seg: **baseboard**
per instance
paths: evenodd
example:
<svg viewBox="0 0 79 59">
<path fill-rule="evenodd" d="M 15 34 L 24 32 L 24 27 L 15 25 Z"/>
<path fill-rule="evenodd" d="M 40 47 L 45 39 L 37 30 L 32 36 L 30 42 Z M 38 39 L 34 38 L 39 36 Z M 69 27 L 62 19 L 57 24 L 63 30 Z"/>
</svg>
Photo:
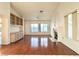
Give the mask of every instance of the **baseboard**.
<svg viewBox="0 0 79 59">
<path fill-rule="evenodd" d="M 5 44 L 7 43 L 3 43 L 2 45 L 1 43 L 1 46 L 5 46 L 10 44 L 11 43 Z"/>
<path fill-rule="evenodd" d="M 49 35 L 50 37 L 50 34 L 26 34 L 23 36 L 35 35 L 39 35 L 37 36 L 42 35 Z"/>
<path fill-rule="evenodd" d="M 22 40 L 23 38 L 20 39 L 14 42 L 9 43 L 12 44 L 13 44 L 18 42 Z"/>
<path fill-rule="evenodd" d="M 23 35 L 50 35 L 50 33 L 26 33 Z"/>
<path fill-rule="evenodd" d="M 68 44 L 61 41 L 62 45 L 63 44 L 72 50 L 78 54 L 79 54 L 79 52 L 78 52 L 74 49 L 69 46 Z"/>
</svg>

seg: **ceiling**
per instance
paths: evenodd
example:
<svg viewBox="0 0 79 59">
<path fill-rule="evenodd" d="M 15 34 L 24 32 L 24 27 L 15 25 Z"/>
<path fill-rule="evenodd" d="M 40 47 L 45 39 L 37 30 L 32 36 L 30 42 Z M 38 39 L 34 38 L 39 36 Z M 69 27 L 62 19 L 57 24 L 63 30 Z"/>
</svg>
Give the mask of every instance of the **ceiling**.
<svg viewBox="0 0 79 59">
<path fill-rule="evenodd" d="M 12 2 L 11 4 L 14 9 L 26 20 L 50 20 L 52 17 L 52 15 L 58 4 L 56 1 L 56 3 L 54 2 L 47 2 L 49 3 L 45 2 Z M 40 11 L 43 11 L 41 14 Z"/>
</svg>

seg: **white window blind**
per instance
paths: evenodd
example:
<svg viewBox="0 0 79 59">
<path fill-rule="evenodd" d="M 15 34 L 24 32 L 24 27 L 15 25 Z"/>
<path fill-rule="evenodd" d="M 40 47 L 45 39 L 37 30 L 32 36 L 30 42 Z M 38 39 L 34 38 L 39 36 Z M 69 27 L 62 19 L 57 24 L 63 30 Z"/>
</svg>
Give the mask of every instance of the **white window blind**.
<svg viewBox="0 0 79 59">
<path fill-rule="evenodd" d="M 41 24 L 41 32 L 48 32 L 48 24 Z"/>
<path fill-rule="evenodd" d="M 39 24 L 31 24 L 31 32 L 39 32 Z"/>
<path fill-rule="evenodd" d="M 72 14 L 69 14 L 68 17 L 68 39 L 72 39 Z"/>
</svg>

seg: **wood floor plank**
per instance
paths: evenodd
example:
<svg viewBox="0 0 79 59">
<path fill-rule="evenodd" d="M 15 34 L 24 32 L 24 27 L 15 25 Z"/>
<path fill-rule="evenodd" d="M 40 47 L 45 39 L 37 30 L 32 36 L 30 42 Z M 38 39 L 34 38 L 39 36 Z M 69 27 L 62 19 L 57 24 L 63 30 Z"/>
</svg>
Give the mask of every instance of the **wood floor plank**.
<svg viewBox="0 0 79 59">
<path fill-rule="evenodd" d="M 51 42 L 51 39 L 50 41 L 49 36 L 43 36 L 45 35 L 41 36 L 37 35 L 37 36 L 30 35 L 28 36 L 24 36 L 24 38 L 19 41 L 15 43 L 9 44 L 11 45 L 2 46 L 0 49 L 0 54 L 3 55 L 78 55 L 78 54 L 66 46 L 60 42 L 54 43 L 56 42 Z M 32 47 L 31 44 L 31 38 L 33 38 L 34 37 L 38 37 L 38 41 L 39 39 L 38 43 L 38 47 Z M 41 38 L 48 38 L 48 43 L 47 47 L 43 46 L 41 46 Z"/>
</svg>

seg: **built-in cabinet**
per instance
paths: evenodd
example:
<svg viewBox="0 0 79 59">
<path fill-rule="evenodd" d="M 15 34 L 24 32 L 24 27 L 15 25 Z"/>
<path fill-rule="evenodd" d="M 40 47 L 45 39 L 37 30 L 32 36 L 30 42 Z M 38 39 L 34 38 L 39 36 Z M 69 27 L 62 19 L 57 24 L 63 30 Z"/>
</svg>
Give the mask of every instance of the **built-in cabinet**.
<svg viewBox="0 0 79 59">
<path fill-rule="evenodd" d="M 23 33 L 19 32 L 14 32 L 16 33 L 10 33 L 10 38 L 11 40 L 9 41 L 14 42 L 15 42 L 23 38 Z"/>
<path fill-rule="evenodd" d="M 15 42 L 23 38 L 23 19 L 11 13 L 10 16 L 10 40 L 11 42 Z"/>
<path fill-rule="evenodd" d="M 15 35 L 16 37 L 15 33 L 10 33 L 10 40 L 11 42 L 15 42 L 16 40 L 16 39 Z"/>
<path fill-rule="evenodd" d="M 10 16 L 10 20 L 11 18 L 10 23 L 10 24 L 15 25 L 23 25 L 23 19 L 19 17 L 14 15 L 14 14 L 11 13 Z"/>
</svg>

